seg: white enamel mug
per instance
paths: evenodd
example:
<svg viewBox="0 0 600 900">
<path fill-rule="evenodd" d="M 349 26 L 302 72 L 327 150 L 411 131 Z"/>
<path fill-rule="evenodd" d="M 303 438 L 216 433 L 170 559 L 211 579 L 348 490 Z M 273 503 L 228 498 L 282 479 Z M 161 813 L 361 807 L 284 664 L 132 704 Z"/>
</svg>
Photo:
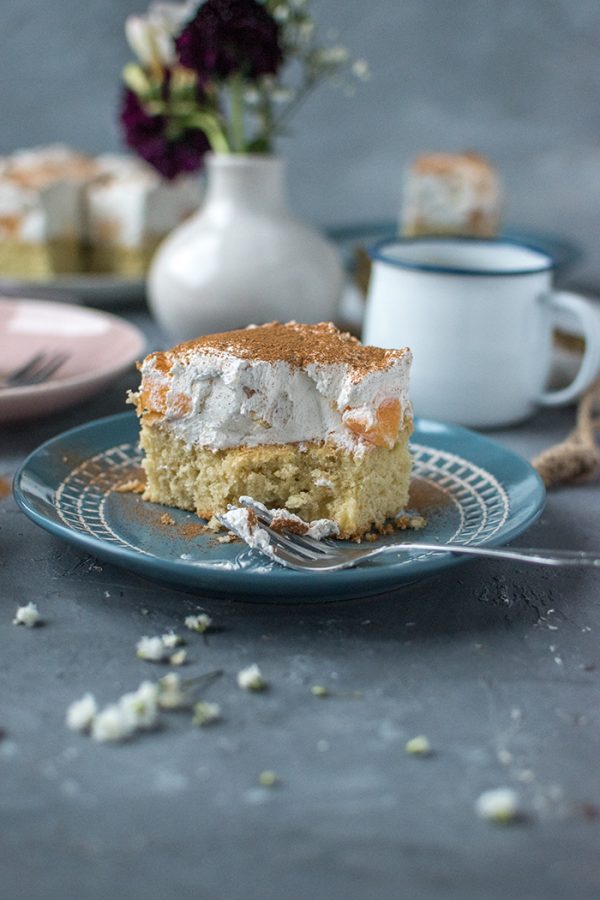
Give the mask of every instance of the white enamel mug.
<svg viewBox="0 0 600 900">
<path fill-rule="evenodd" d="M 388 348 L 410 346 L 414 358 L 411 379 L 411 395 L 415 414 L 481 428 L 509 425 L 528 418 L 538 406 L 567 404 L 586 390 L 600 371 L 600 313 L 584 297 L 552 289 L 553 259 L 541 250 L 509 239 L 427 238 L 381 240 L 370 252 L 373 263 L 362 342 Z M 565 388 L 554 391 L 546 390 L 552 364 L 553 330 L 558 317 L 575 321 L 585 340 L 585 351 L 575 379 Z"/>
</svg>

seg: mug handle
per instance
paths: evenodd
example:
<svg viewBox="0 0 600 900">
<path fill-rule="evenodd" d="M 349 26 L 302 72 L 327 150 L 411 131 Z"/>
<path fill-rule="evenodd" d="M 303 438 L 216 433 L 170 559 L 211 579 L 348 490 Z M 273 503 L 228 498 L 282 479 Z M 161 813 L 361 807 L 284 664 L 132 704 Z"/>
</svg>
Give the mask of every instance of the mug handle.
<svg viewBox="0 0 600 900">
<path fill-rule="evenodd" d="M 539 398 L 541 404 L 550 406 L 564 404 L 578 398 L 593 382 L 600 372 L 600 315 L 585 298 L 570 292 L 560 291 L 551 293 L 549 298 L 551 307 L 554 311 L 567 312 L 576 318 L 580 323 L 585 341 L 585 349 L 579 369 L 574 379 L 567 387 L 557 390 L 543 392 Z"/>
</svg>

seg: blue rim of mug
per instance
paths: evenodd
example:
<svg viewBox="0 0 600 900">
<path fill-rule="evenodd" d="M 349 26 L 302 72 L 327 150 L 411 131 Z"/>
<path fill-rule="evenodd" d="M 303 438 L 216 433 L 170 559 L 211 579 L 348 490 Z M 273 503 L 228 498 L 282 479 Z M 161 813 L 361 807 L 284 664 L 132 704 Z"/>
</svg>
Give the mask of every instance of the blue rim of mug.
<svg viewBox="0 0 600 900">
<path fill-rule="evenodd" d="M 390 237 L 381 239 L 369 247 L 369 255 L 372 261 L 380 261 L 404 269 L 424 272 L 485 277 L 514 276 L 537 274 L 554 269 L 556 264 L 554 259 L 548 252 L 537 246 L 510 238 L 483 238 L 464 236 L 436 235 L 423 235 L 415 237 Z M 476 244 L 512 246 L 535 252 L 544 258 L 545 262 L 533 268 L 526 268 L 499 270 L 491 269 L 485 270 L 470 268 L 463 268 L 412 261 L 400 260 L 385 254 L 385 249 L 392 245 L 408 245 L 435 241 L 440 242 L 458 242 Z"/>
</svg>

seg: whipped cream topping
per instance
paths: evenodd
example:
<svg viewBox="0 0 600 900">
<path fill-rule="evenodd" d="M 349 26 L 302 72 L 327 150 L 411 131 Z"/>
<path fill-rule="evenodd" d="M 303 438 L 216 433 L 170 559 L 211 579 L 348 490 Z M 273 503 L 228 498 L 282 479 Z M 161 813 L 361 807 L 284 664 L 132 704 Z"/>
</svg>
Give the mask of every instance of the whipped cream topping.
<svg viewBox="0 0 600 900">
<path fill-rule="evenodd" d="M 303 365 L 292 365 L 284 359 L 271 360 L 243 358 L 232 352 L 200 345 L 188 348 L 185 354 L 152 354 L 141 365 L 142 385 L 137 400 L 138 412 L 160 420 L 162 426 L 189 445 L 198 445 L 216 450 L 238 446 L 329 441 L 354 452 L 365 452 L 377 444 L 394 444 L 398 427 L 388 440 L 379 440 L 381 411 L 392 405 L 395 410 L 394 424 L 400 427 L 412 414 L 408 393 L 409 372 L 412 358 L 409 349 L 391 352 L 385 364 L 358 373 L 348 362 L 328 362 L 310 361 Z M 374 435 L 368 435 L 369 429 L 375 429 Z"/>
</svg>

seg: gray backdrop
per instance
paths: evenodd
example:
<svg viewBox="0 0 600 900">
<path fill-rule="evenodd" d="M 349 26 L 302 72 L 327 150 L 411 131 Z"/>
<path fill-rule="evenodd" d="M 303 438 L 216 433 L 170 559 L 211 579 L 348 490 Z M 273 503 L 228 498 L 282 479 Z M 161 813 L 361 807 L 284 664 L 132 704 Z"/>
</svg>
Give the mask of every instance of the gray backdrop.
<svg viewBox="0 0 600 900">
<path fill-rule="evenodd" d="M 316 223 L 327 224 L 395 218 L 399 202 L 402 169 L 407 160 L 422 150 L 473 148 L 495 159 L 507 184 L 509 224 L 549 231 L 582 244 L 587 258 L 575 274 L 578 281 L 593 287 L 600 280 L 600 261 L 596 256 L 600 219 L 600 3 L 596 0 L 314 0 L 314 12 L 325 30 L 335 29 L 355 54 L 368 58 L 374 75 L 351 99 L 324 85 L 295 119 L 293 135 L 280 144 L 289 159 L 289 191 L 295 211 Z M 66 141 L 86 151 L 117 149 L 120 145 L 116 116 L 120 67 L 130 58 L 122 29 L 126 14 L 146 8 L 143 0 L 2 0 L 0 70 L 2 126 L 0 152 L 50 141 Z"/>
</svg>

